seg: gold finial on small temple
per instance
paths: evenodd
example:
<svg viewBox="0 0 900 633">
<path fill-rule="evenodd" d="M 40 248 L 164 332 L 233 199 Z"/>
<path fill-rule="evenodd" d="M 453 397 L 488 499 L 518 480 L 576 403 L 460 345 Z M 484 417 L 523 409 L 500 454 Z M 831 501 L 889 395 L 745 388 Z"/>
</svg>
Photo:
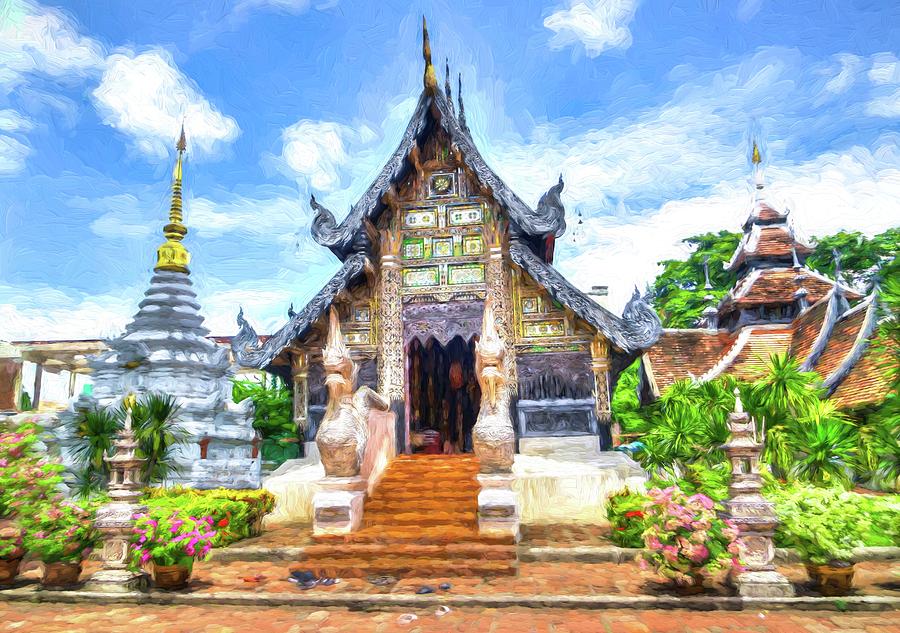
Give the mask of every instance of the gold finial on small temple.
<svg viewBox="0 0 900 633">
<path fill-rule="evenodd" d="M 159 271 L 167 271 L 189 273 L 188 265 L 190 261 L 190 254 L 181 242 L 188 231 L 183 223 L 182 194 L 183 158 L 186 147 L 186 139 L 183 125 L 176 146 L 177 154 L 176 162 L 173 171 L 172 194 L 169 218 L 169 222 L 162 231 L 167 241 L 157 249 L 157 263 L 154 270 Z"/>
</svg>

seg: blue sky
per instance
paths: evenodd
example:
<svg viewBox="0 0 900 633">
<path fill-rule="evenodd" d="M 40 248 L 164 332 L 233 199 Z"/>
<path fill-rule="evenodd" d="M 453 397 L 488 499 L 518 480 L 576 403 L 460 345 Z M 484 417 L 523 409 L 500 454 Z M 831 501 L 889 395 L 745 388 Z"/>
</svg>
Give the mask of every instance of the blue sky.
<svg viewBox="0 0 900 633">
<path fill-rule="evenodd" d="M 420 18 L 428 15 L 434 57 L 462 74 L 468 122 L 489 164 L 530 204 L 562 173 L 571 228 L 558 249 L 557 265 L 580 286 L 609 283 L 614 306 L 620 307 L 632 286 L 652 280 L 658 260 L 683 254 L 679 240 L 700 231 L 736 228 L 748 210 L 748 136 L 756 132 L 764 144 L 772 198 L 791 209 L 800 235 L 823 235 L 841 228 L 875 232 L 900 224 L 900 4 L 890 1 L 565 0 L 544 2 L 352 2 L 340 0 L 240 0 L 208 2 L 71 0 L 64 2 L 0 2 L 0 339 L 81 338 L 112 335 L 124 327 L 146 288 L 167 210 L 174 141 L 184 119 L 189 142 L 185 205 L 194 275 L 209 327 L 217 334 L 232 334 L 239 303 L 261 332 L 281 326 L 288 304 L 302 305 L 336 269 L 336 260 L 308 237 L 310 191 L 340 214 L 346 213 L 396 146 L 421 88 Z M 572 233 L 579 210 L 586 222 Z"/>
</svg>

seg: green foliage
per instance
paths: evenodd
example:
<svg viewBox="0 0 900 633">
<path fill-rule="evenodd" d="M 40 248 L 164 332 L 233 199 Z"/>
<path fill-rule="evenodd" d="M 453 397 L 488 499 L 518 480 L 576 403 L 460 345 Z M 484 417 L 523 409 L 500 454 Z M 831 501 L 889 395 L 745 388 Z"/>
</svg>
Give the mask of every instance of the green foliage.
<svg viewBox="0 0 900 633">
<path fill-rule="evenodd" d="M 165 481 L 177 470 L 172 456 L 175 448 L 187 441 L 188 435 L 177 423 L 180 407 L 174 397 L 166 394 L 148 393 L 139 398 L 132 409 L 132 426 L 138 446 L 137 455 L 146 459 L 142 471 L 145 482 L 160 483 Z M 126 414 L 124 405 L 118 407 L 96 408 L 83 411 L 73 420 L 73 432 L 77 440 L 73 453 L 76 465 L 76 488 L 79 496 L 86 497 L 106 488 L 109 476 L 109 469 L 104 457 L 111 455 L 115 436 L 123 426 Z"/>
<path fill-rule="evenodd" d="M 653 302 L 665 327 L 683 328 L 693 326 L 701 316 L 704 308 L 709 304 L 705 296 L 711 293 L 718 302 L 736 281 L 735 275 L 725 270 L 724 266 L 730 259 L 740 240 L 740 234 L 721 230 L 719 233 L 708 233 L 687 238 L 683 242 L 695 248 L 686 260 L 666 260 L 658 263 L 664 268 L 654 281 L 652 288 Z M 710 280 L 713 290 L 704 290 L 705 281 L 703 262 L 708 255 Z"/>
<path fill-rule="evenodd" d="M 179 487 L 170 488 L 153 488 L 145 491 L 144 503 L 148 506 L 148 513 L 154 520 L 164 520 L 175 512 L 182 516 L 210 516 L 213 520 L 213 526 L 218 534 L 212 539 L 213 547 L 220 547 L 257 534 L 262 517 L 274 508 L 274 498 L 271 493 L 261 490 L 231 490 L 225 489 L 201 490 Z"/>
<path fill-rule="evenodd" d="M 95 507 L 84 507 L 59 497 L 42 504 L 37 512 L 20 518 L 26 531 L 25 546 L 29 552 L 45 563 L 64 562 L 77 562 L 83 560 L 87 555 L 100 541 L 100 534 L 94 527 Z"/>
<path fill-rule="evenodd" d="M 24 545 L 25 530 L 16 524 L 7 524 L 0 528 L 0 560 L 12 560 L 22 558 L 26 552 Z"/>
<path fill-rule="evenodd" d="M 0 433 L 0 518 L 11 516 L 27 516 L 36 513 L 41 506 L 56 495 L 57 490 L 62 481 L 61 473 L 64 469 L 61 465 L 46 462 L 37 452 L 35 447 L 40 429 L 35 423 L 25 423 L 11 432 Z"/>
<path fill-rule="evenodd" d="M 780 545 L 796 549 L 804 561 L 816 564 L 827 564 L 833 561 L 849 561 L 852 556 L 852 548 L 866 545 L 862 535 L 871 531 L 871 520 L 859 502 L 860 495 L 834 488 L 783 487 L 770 490 L 767 495 L 775 502 L 776 510 L 780 523 L 777 529 L 776 537 Z"/>
<path fill-rule="evenodd" d="M 650 413 L 649 422 L 650 430 L 640 439 L 644 446 L 636 455 L 646 469 L 657 473 L 668 471 L 679 476 L 688 464 L 700 461 L 711 463 L 721 462 L 724 457 L 720 447 L 728 438 L 727 417 L 734 407 L 734 398 L 731 387 L 733 383 L 728 378 L 702 383 L 687 379 L 673 383 L 654 406 L 646 409 Z"/>
<path fill-rule="evenodd" d="M 688 495 L 703 494 L 718 502 L 728 499 L 728 489 L 731 473 L 731 468 L 729 462 L 722 462 L 709 467 L 702 462 L 694 462 L 687 466 L 682 477 L 678 478 L 668 477 L 660 477 L 650 480 L 650 486 L 661 488 L 676 486 Z"/>
<path fill-rule="evenodd" d="M 644 543 L 642 534 L 646 528 L 644 506 L 650 500 L 646 495 L 632 492 L 626 490 L 609 498 L 607 508 L 607 518 L 610 524 L 610 538 L 614 544 L 621 547 L 636 548 L 643 547 Z"/>
<path fill-rule="evenodd" d="M 236 403 L 249 398 L 254 404 L 254 428 L 258 430 L 263 439 L 262 446 L 262 460 L 280 464 L 287 460 L 299 457 L 300 452 L 296 426 L 293 420 L 293 401 L 291 391 L 280 378 L 263 374 L 261 380 L 233 380 L 232 396 Z"/>
<path fill-rule="evenodd" d="M 649 416 L 642 412 L 637 391 L 640 372 L 640 360 L 636 361 L 621 373 L 611 400 L 611 409 L 613 417 L 621 426 L 622 432 L 627 434 L 644 433 L 650 429 Z"/>
<path fill-rule="evenodd" d="M 841 256 L 841 267 L 846 279 L 853 284 L 862 285 L 870 282 L 874 271 L 878 265 L 894 257 L 900 249 L 900 229 L 892 228 L 870 239 L 858 232 L 841 231 L 833 235 L 814 239 L 815 247 L 805 262 L 807 266 L 833 278 L 835 272 L 833 250 L 837 250 Z"/>
<path fill-rule="evenodd" d="M 180 408 L 175 398 L 167 394 L 149 393 L 137 400 L 132 411 L 132 421 L 139 455 L 146 458 L 142 473 L 145 481 L 151 483 L 165 482 L 177 470 L 173 458 L 174 448 L 186 442 L 189 435 L 176 423 Z M 124 410 L 117 413 L 124 420 Z"/>
<path fill-rule="evenodd" d="M 856 453 L 856 443 L 855 430 L 846 416 L 837 410 L 833 402 L 825 400 L 819 400 L 814 402 L 810 408 L 804 412 L 790 435 L 789 442 L 794 454 L 794 462 L 789 471 L 791 477 L 817 485 L 826 486 L 837 484 L 847 488 L 851 485 L 853 472 L 851 467 Z"/>
</svg>

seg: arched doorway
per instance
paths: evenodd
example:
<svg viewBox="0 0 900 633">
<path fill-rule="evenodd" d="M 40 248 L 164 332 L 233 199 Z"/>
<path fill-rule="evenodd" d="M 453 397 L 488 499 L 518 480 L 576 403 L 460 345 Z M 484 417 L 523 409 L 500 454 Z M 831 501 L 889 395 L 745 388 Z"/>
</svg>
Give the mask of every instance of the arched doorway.
<svg viewBox="0 0 900 633">
<path fill-rule="evenodd" d="M 407 344 L 407 377 L 408 393 L 407 412 L 409 423 L 409 446 L 412 452 L 443 453 L 457 453 L 472 452 L 472 431 L 479 411 L 481 394 L 475 373 L 475 337 L 467 341 L 457 334 L 445 346 L 432 337 L 422 343 L 417 337 Z"/>
</svg>

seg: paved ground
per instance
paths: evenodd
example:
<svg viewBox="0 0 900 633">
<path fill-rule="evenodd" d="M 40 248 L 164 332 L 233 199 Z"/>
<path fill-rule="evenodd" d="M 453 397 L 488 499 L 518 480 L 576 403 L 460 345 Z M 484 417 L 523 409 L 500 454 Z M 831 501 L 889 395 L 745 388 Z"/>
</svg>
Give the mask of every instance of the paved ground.
<svg viewBox="0 0 900 633">
<path fill-rule="evenodd" d="M 97 607 L 19 603 L 0 605 L 0 631 L 36 631 L 49 633 L 102 632 L 204 633 L 277 632 L 356 633 L 406 631 L 418 633 L 465 631 L 484 633 L 576 632 L 619 633 L 724 633 L 728 632 L 819 633 L 838 631 L 845 633 L 900 633 L 900 617 L 894 612 L 884 614 L 804 612 L 724 612 L 700 613 L 677 611 L 541 611 L 530 609 L 491 610 L 456 610 L 440 617 L 431 611 L 416 611 L 417 619 L 408 624 L 399 623 L 402 612 L 364 613 L 338 609 L 308 610 L 280 608 L 249 609 L 220 606 L 198 607 Z"/>
</svg>

